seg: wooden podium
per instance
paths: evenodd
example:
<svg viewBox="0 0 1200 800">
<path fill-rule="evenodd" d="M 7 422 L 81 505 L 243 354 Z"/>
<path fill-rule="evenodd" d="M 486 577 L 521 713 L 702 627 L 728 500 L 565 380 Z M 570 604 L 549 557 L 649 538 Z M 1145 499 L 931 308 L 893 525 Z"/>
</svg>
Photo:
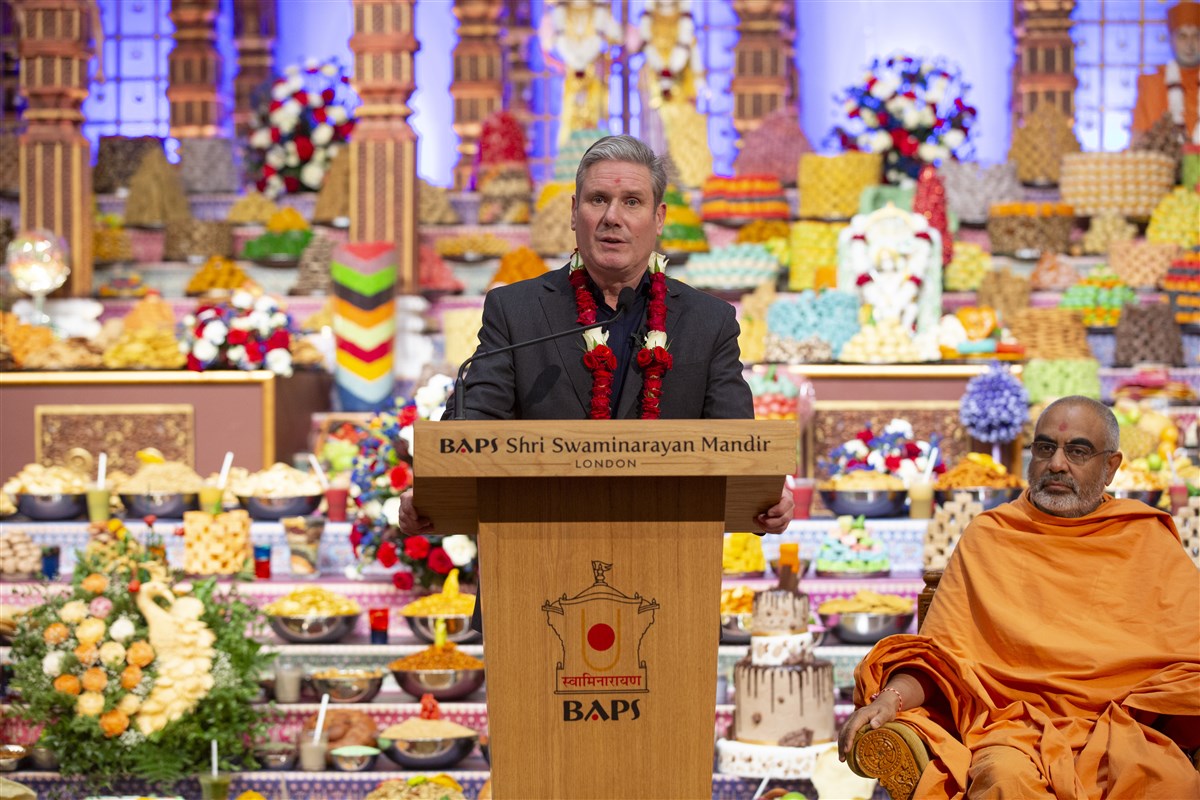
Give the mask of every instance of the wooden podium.
<svg viewBox="0 0 1200 800">
<path fill-rule="evenodd" d="M 478 533 L 493 790 L 496 800 L 656 798 L 711 798 L 714 745 L 714 715 L 723 532 L 752 530 L 755 516 L 779 501 L 785 476 L 796 468 L 796 423 L 743 420 L 655 421 L 467 421 L 417 422 L 414 444 L 415 495 L 420 511 L 434 520 L 438 533 Z"/>
</svg>

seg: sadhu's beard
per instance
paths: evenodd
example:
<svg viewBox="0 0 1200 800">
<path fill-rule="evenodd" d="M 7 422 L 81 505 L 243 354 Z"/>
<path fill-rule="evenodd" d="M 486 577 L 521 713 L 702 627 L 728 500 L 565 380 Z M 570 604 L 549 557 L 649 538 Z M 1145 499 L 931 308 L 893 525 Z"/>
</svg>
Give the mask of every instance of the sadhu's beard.
<svg viewBox="0 0 1200 800">
<path fill-rule="evenodd" d="M 1092 511 L 1098 506 L 1103 494 L 1104 485 L 1082 486 L 1068 473 L 1045 473 L 1030 487 L 1030 498 L 1036 506 L 1046 512 L 1056 516 L 1071 518 L 1084 516 Z M 1071 488 L 1073 494 L 1054 494 L 1046 492 L 1046 488 L 1052 482 Z"/>
</svg>

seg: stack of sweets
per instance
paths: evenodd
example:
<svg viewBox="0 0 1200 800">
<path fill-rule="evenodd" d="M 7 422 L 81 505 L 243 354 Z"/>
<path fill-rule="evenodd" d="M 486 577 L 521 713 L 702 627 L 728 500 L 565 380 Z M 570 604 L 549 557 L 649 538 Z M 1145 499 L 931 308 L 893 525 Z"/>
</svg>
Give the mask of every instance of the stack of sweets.
<svg viewBox="0 0 1200 800">
<path fill-rule="evenodd" d="M 977 163 L 953 160 L 946 160 L 937 170 L 945 186 L 949 210 L 963 223 L 980 225 L 986 222 L 989 208 L 995 204 L 1021 201 L 1023 197 L 1023 191 L 1016 177 L 1016 165 L 1011 163 L 993 165 L 985 167 Z"/>
<path fill-rule="evenodd" d="M 130 179 L 129 192 L 124 211 L 127 226 L 157 228 L 172 220 L 190 220 L 192 216 L 190 207 L 177 172 L 167 161 L 162 149 L 148 149 L 137 170 Z"/>
<path fill-rule="evenodd" d="M 1165 155 L 1152 152 L 1125 151 L 1121 152 L 1092 152 L 1071 154 L 1063 157 L 1061 188 L 1061 201 L 1072 206 L 1078 215 L 1091 216 L 1108 212 L 1141 219 L 1148 218 L 1161 199 L 1174 187 L 1175 162 Z"/>
<path fill-rule="evenodd" d="M 744 135 L 738 156 L 734 163 L 735 174 L 742 176 L 756 174 L 774 175 L 784 186 L 796 186 L 801 156 L 812 149 L 798 122 L 798 115 L 794 107 L 786 106 L 780 108 L 763 118 L 758 127 Z"/>
<path fill-rule="evenodd" d="M 1170 306 L 1162 303 L 1148 306 L 1129 305 L 1125 309 L 1116 331 L 1116 348 L 1114 366 L 1125 367 L 1141 363 L 1151 363 L 1184 366 L 1182 335 Z"/>
<path fill-rule="evenodd" d="M 545 263 L 541 257 L 529 247 L 519 247 L 507 253 L 501 258 L 499 267 L 491 279 L 490 286 L 497 286 L 509 284 L 522 280 L 540 275 L 547 271 Z"/>
<path fill-rule="evenodd" d="M 350 203 L 350 148 L 343 147 L 339 149 L 330 162 L 317 197 L 313 213 L 313 221 L 326 224 L 348 224 Z"/>
<path fill-rule="evenodd" d="M 943 272 L 943 286 L 946 291 L 976 291 L 980 286 L 985 276 L 992 268 L 991 255 L 978 245 L 967 242 L 956 242 L 954 248 L 954 256 Z"/>
<path fill-rule="evenodd" d="M 454 294 L 461 293 L 464 289 L 464 283 L 460 281 L 434 248 L 428 245 L 421 245 L 419 249 L 419 286 L 423 292 L 442 292 Z"/>
<path fill-rule="evenodd" d="M 1029 395 L 1030 403 L 1034 404 L 1071 395 L 1080 395 L 1099 399 L 1101 391 L 1099 373 L 1100 363 L 1092 357 L 1051 359 L 1041 358 L 1031 358 L 1022 369 L 1022 380 Z"/>
<path fill-rule="evenodd" d="M 332 293 L 332 283 L 330 273 L 330 266 L 336 241 L 323 231 L 317 231 L 300 257 L 297 280 L 290 290 L 291 295 L 318 296 L 326 296 Z"/>
<path fill-rule="evenodd" d="M 1007 317 L 1007 326 L 1014 337 L 1025 347 L 1028 357 L 1053 360 L 1070 359 L 1091 359 L 1093 355 L 1087 340 L 1087 332 L 1078 310 L 1067 308 L 1025 308 Z"/>
<path fill-rule="evenodd" d="M 447 190 L 443 187 L 432 185 L 420 178 L 418 184 L 418 220 L 421 225 L 451 225 L 460 223 L 461 219 L 451 204 Z"/>
<path fill-rule="evenodd" d="M 700 217 L 688 203 L 679 190 L 669 186 L 664 196 L 666 207 L 665 220 L 659 244 L 660 252 L 671 254 L 686 254 L 706 252 L 710 249 Z"/>
<path fill-rule="evenodd" d="M 571 226 L 571 211 L 574 187 L 574 183 L 550 183 L 544 187 L 537 201 L 530 228 L 530 246 L 539 254 L 549 257 L 557 257 L 572 253 L 575 247 L 575 236 Z M 668 219 L 671 212 L 668 207 Z"/>
<path fill-rule="evenodd" d="M 1080 273 L 1057 253 L 1045 253 L 1039 260 L 1028 280 L 1032 289 L 1040 291 L 1064 291 L 1081 280 Z"/>
<path fill-rule="evenodd" d="M 1079 310 L 1082 316 L 1082 321 L 1085 326 L 1106 328 L 1115 326 L 1120 320 L 1122 308 L 1128 304 L 1137 302 L 1137 292 L 1117 275 L 1104 269 L 1100 269 L 1092 272 L 1077 284 L 1068 288 L 1059 301 L 1060 308 Z"/>
<path fill-rule="evenodd" d="M 1194 562 L 1200 567 L 1200 496 L 1194 496 L 1189 498 L 1187 505 L 1180 509 L 1175 516 L 1175 522 L 1186 550 Z"/>
<path fill-rule="evenodd" d="M 1061 178 L 1062 160 L 1067 154 L 1079 153 L 1081 147 L 1073 131 L 1073 120 L 1050 104 L 1044 104 L 1027 118 L 1024 125 L 1014 132 L 1008 156 L 1009 161 L 1016 164 L 1018 180 L 1028 184 L 1058 184 Z"/>
<path fill-rule="evenodd" d="M 226 575 L 235 574 L 242 571 L 251 555 L 250 540 L 251 521 L 248 512 L 242 508 L 215 515 L 199 511 L 185 512 L 183 521 L 184 537 L 184 573 L 196 575 Z"/>
<path fill-rule="evenodd" d="M 967 494 L 956 494 L 937 508 L 925 534 L 923 563 L 925 571 L 945 569 L 951 554 L 966 527 L 974 517 L 983 511 L 982 504 Z"/>
<path fill-rule="evenodd" d="M 531 214 L 532 184 L 528 169 L 524 131 L 519 121 L 510 112 L 500 111 L 484 120 L 480 133 L 478 160 L 472 180 L 481 197 L 478 222 L 482 224 L 508 223 L 513 224 L 524 224 L 529 222 Z"/>
<path fill-rule="evenodd" d="M 1200 193 L 1181 186 L 1176 188 L 1161 200 L 1152 213 L 1146 233 L 1149 242 L 1174 244 L 1186 248 L 1194 247 L 1200 244 Z"/>
<path fill-rule="evenodd" d="M 799 179 L 799 216 L 803 218 L 824 219 L 847 219 L 858 213 L 860 197 L 864 189 L 879 183 L 882 172 L 882 155 L 860 152 L 848 152 L 833 156 L 824 156 L 808 153 L 801 156 Z"/>
<path fill-rule="evenodd" d="M 1110 212 L 1092 217 L 1088 230 L 1084 235 L 1082 244 L 1084 253 L 1093 254 L 1107 254 L 1115 242 L 1132 240 L 1136 237 L 1137 229 L 1135 225 L 1129 222 L 1122 216 Z"/>
<path fill-rule="evenodd" d="M 580 160 L 590 146 L 603 137 L 608 135 L 607 131 L 596 129 L 572 130 L 567 141 L 558 151 L 554 165 L 554 181 L 574 183 Z"/>
<path fill-rule="evenodd" d="M 1073 223 L 1074 212 L 1070 205 L 1059 203 L 1011 203 L 994 205 L 989 211 L 987 230 L 992 253 L 1021 255 L 1027 252 L 1064 252 L 1068 250 Z"/>
<path fill-rule="evenodd" d="M 1177 323 L 1184 325 L 1200 325 L 1200 251 L 1194 250 L 1175 259 L 1161 282 L 1162 289 L 1169 294 Z"/>
<path fill-rule="evenodd" d="M 791 216 L 788 202 L 778 179 L 770 175 L 751 175 L 729 178 L 714 175 L 704 181 L 701 214 L 703 220 L 729 220 L 746 221 L 758 219 L 771 219 L 786 220 Z"/>
<path fill-rule="evenodd" d="M 1030 300 L 1030 283 L 1026 278 L 1013 274 L 1007 266 L 999 270 L 992 270 L 986 274 L 980 284 L 977 294 L 977 305 L 991 307 L 997 311 L 1003 324 L 1007 323 L 1018 311 L 1028 308 Z"/>
<path fill-rule="evenodd" d="M 768 348 L 772 337 L 791 342 L 803 342 L 810 339 L 817 339 L 829 345 L 829 356 L 821 360 L 836 357 L 842 348 L 859 330 L 860 301 L 856 292 L 829 290 L 819 293 L 806 290 L 797 295 L 779 300 L 772 304 L 767 314 L 768 330 Z"/>
<path fill-rule="evenodd" d="M 847 224 L 802 220 L 791 225 L 790 241 L 791 253 L 788 288 L 792 291 L 802 291 L 806 289 L 826 289 L 836 287 L 837 275 L 837 248 L 839 235 Z"/>
<path fill-rule="evenodd" d="M 1109 253 L 1109 264 L 1115 274 L 1127 284 L 1134 287 L 1156 287 L 1166 274 L 1173 260 L 1179 252 L 1179 246 L 1172 242 L 1157 242 L 1146 240 L 1129 240 L 1112 243 Z M 1196 219 L 1200 223 L 1200 208 Z"/>
<path fill-rule="evenodd" d="M 776 298 L 775 286 L 769 284 L 762 284 L 753 291 L 743 296 L 741 302 L 741 312 L 739 320 L 740 329 L 738 343 L 743 361 L 747 363 L 758 363 L 766 360 L 766 340 L 768 333 L 767 316 L 769 308 Z"/>
<path fill-rule="evenodd" d="M 680 279 L 698 288 L 726 290 L 750 290 L 764 283 L 773 283 L 779 272 L 778 262 L 762 244 L 735 244 L 716 249 L 708 253 L 700 253 L 693 255 Z"/>
</svg>

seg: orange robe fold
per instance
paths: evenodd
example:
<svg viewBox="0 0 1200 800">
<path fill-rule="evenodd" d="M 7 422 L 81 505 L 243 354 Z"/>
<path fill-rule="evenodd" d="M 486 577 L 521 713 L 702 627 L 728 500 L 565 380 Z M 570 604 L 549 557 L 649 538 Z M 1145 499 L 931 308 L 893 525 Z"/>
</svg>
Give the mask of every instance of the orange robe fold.
<svg viewBox="0 0 1200 800">
<path fill-rule="evenodd" d="M 927 672 L 940 691 L 921 708 L 903 712 L 898 719 L 922 733 L 936 758 L 921 778 L 915 797 L 963 797 L 972 753 L 994 744 L 1015 748 L 1031 757 L 1059 800 L 1114 797 L 1200 797 L 1200 777 L 1181 748 L 1200 747 L 1200 573 L 1185 552 L 1170 516 L 1138 501 L 1106 498 L 1095 512 L 1078 519 L 1056 518 L 1033 507 L 1026 492 L 1019 500 L 978 516 L 967 528 L 951 558 L 919 635 L 892 636 L 879 643 L 858 667 L 855 703 L 861 706 L 899 667 Z"/>
<path fill-rule="evenodd" d="M 1168 97 L 1165 75 L 1165 67 L 1159 67 L 1156 72 L 1138 76 L 1136 101 L 1131 122 L 1131 129 L 1138 134 L 1148 131 L 1161 117 L 1169 112 Z M 1189 141 L 1197 121 L 1197 89 L 1200 78 L 1200 67 L 1181 67 L 1180 73 L 1184 104 L 1184 126 Z"/>
</svg>

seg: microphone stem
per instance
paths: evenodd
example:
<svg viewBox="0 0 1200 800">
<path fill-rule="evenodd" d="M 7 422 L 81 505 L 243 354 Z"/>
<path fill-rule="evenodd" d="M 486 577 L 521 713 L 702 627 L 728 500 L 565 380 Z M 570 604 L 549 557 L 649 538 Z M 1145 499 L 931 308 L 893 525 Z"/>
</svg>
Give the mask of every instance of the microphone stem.
<svg viewBox="0 0 1200 800">
<path fill-rule="evenodd" d="M 546 342 L 567 336 L 579 334 L 588 330 L 609 325 L 619 319 L 626 312 L 627 304 L 619 304 L 615 312 L 609 319 L 588 325 L 558 332 L 527 341 L 512 344 L 493 350 L 474 354 L 463 362 L 458 370 L 454 386 L 454 420 L 465 420 L 465 376 L 468 365 L 478 359 L 501 354 L 525 347 Z"/>
</svg>

